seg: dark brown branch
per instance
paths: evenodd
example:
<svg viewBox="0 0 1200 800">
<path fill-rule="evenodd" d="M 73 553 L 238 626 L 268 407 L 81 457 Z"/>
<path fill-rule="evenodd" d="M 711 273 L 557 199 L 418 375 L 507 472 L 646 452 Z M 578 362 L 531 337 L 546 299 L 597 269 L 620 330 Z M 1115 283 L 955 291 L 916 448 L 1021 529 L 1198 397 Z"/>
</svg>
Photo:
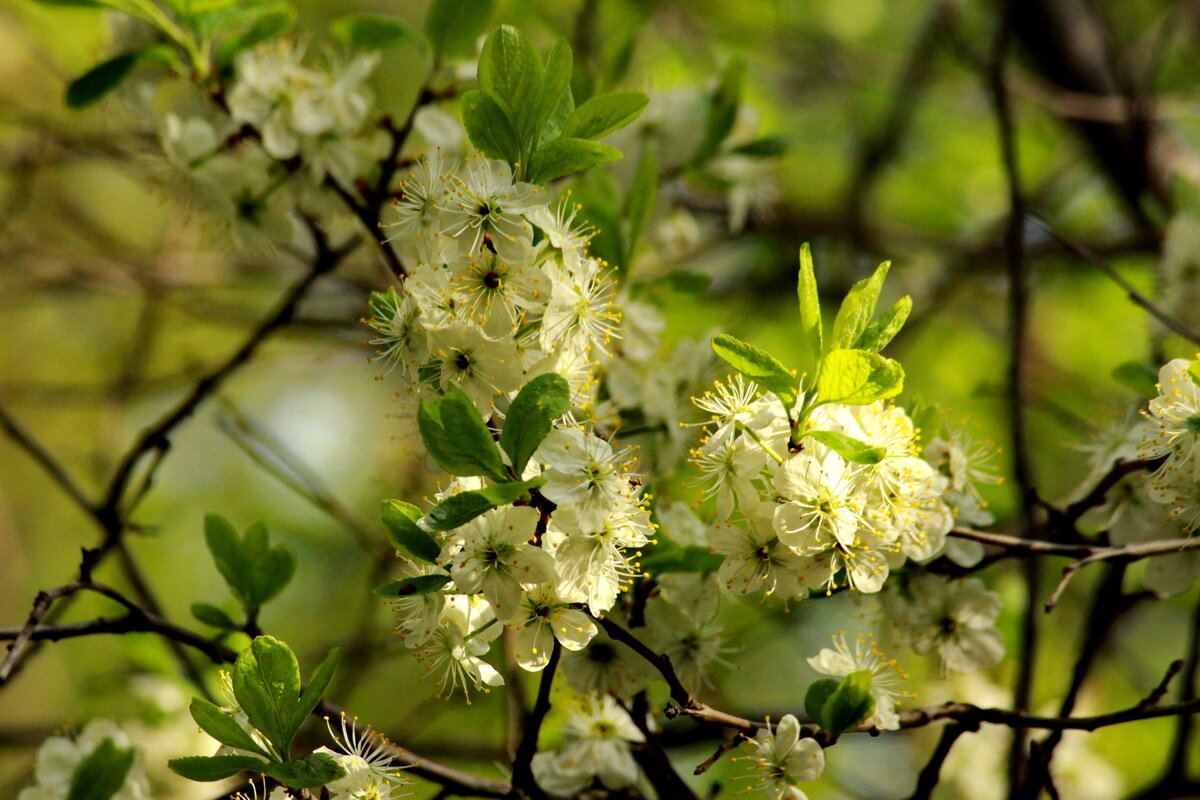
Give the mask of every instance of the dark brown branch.
<svg viewBox="0 0 1200 800">
<path fill-rule="evenodd" d="M 512 768 L 513 781 L 512 794 L 513 798 L 530 798 L 538 800 L 546 796 L 538 785 L 532 771 L 532 762 L 538 747 L 538 741 L 542 725 L 551 708 L 550 695 L 555 675 L 561 654 L 561 646 L 555 638 L 551 651 L 548 663 L 542 671 L 537 695 L 532 709 L 529 714 L 521 741 L 518 745 Z"/>
<path fill-rule="evenodd" d="M 10 439 L 35 460 L 63 491 L 82 509 L 90 515 L 95 513 L 94 506 L 64 467 L 44 446 L 18 423 L 3 406 L 0 406 L 0 427 Z"/>
<path fill-rule="evenodd" d="M 908 800 L 929 800 L 939 781 L 942 767 L 957 740 L 963 735 L 978 730 L 978 724 L 966 721 L 948 726 L 944 729 L 937 745 L 929 760 L 919 774 L 916 788 Z"/>
<path fill-rule="evenodd" d="M 1048 613 L 1055 608 L 1068 584 L 1077 572 L 1086 566 L 1103 561 L 1116 561 L 1120 563 L 1127 563 L 1149 557 L 1175 554 L 1200 548 L 1200 538 L 1192 537 L 1184 539 L 1134 543 L 1120 547 L 1101 548 L 1063 569 L 1063 576 L 1045 604 L 1045 609 Z"/>
</svg>

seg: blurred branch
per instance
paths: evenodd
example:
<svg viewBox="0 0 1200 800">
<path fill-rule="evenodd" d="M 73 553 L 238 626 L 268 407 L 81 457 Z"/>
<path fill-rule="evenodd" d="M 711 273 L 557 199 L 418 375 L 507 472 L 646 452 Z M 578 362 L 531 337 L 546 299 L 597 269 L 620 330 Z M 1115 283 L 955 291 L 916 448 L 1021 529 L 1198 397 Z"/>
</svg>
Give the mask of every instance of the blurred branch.
<svg viewBox="0 0 1200 800">
<path fill-rule="evenodd" d="M 917 785 L 909 800 L 929 800 L 940 779 L 940 773 L 943 765 L 960 736 L 978 730 L 978 724 L 970 721 L 965 721 L 947 726 L 943 731 L 938 743 L 929 760 L 918 775 Z"/>
</svg>

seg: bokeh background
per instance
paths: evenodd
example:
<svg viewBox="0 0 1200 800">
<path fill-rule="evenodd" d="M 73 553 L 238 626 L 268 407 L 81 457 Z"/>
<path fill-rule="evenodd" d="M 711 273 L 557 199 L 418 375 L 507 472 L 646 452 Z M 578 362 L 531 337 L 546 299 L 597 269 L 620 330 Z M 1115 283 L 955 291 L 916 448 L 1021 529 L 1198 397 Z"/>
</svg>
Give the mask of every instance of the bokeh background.
<svg viewBox="0 0 1200 800">
<path fill-rule="evenodd" d="M 1007 475 L 1010 449 L 1005 407 L 1007 304 L 1003 239 L 1009 205 L 986 69 L 999 13 L 994 3 L 866 0 L 584 0 L 509 0 L 496 15 L 546 46 L 558 35 L 590 43 L 600 61 L 629 61 L 624 84 L 655 94 L 710 85 L 720 67 L 736 57 L 746 65 L 744 124 L 787 140 L 788 150 L 755 185 L 747 224 L 731 231 L 725 194 L 681 183 L 668 186 L 652 236 L 685 236 L 677 264 L 713 277 L 707 290 L 659 289 L 671 342 L 700 338 L 719 328 L 784 354 L 795 342 L 793 285 L 798 245 L 811 241 L 824 294 L 833 299 L 885 257 L 894 263 L 885 303 L 906 292 L 915 298 L 914 318 L 890 349 L 909 375 L 903 400 L 935 402 L 975 437 L 998 443 L 997 472 Z M 0 0 L 0 402 L 95 495 L 136 433 L 179 398 L 202 369 L 224 359 L 304 268 L 286 248 L 236 240 L 221 219 L 198 208 L 165 162 L 137 83 L 89 111 L 69 111 L 61 101 L 64 84 L 109 52 L 113 24 L 99 11 Z M 432 487 L 404 423 L 390 415 L 392 389 L 368 363 L 365 295 L 388 284 L 374 255 L 364 250 L 320 284 L 297 318 L 182 428 L 140 509 L 131 543 L 171 618 L 186 621 L 194 601 L 233 605 L 202 544 L 202 515 L 217 510 L 241 527 L 260 519 L 300 556 L 297 579 L 261 620 L 310 666 L 332 645 L 354 641 L 360 653 L 335 681 L 332 697 L 415 751 L 492 774 L 505 759 L 506 711 L 501 691 L 463 703 L 437 700 L 424 672 L 390 636 L 386 609 L 364 589 L 378 579 L 376 510 L 383 497 L 419 497 Z M 1200 79 L 1195 72 L 1200 6 L 1194 3 L 1033 0 L 1016 31 L 1010 68 L 1022 178 L 1032 211 L 1063 237 L 1085 244 L 1150 295 L 1160 282 L 1164 231 L 1187 223 L 1200 134 Z M 1051 501 L 1065 497 L 1088 474 L 1086 444 L 1137 406 L 1138 395 L 1111 376 L 1116 366 L 1189 352 L 1159 331 L 1099 268 L 1063 251 L 1039 224 L 1026 228 L 1031 276 L 1030 437 L 1038 492 Z M 150 636 L 84 638 L 44 647 L 24 673 L 0 691 L 0 797 L 27 783 L 36 746 L 47 735 L 97 715 L 145 723 L 158 761 L 186 752 L 188 724 L 158 727 L 185 699 L 168 653 Z M 812 674 L 805 662 L 836 630 L 861 628 L 859 607 L 843 596 L 780 609 L 727 608 L 730 649 L 706 696 L 749 715 L 798 709 Z M 63 584 L 100 533 L 25 454 L 0 436 L 0 625 L 20 625 L 37 590 Z M 1165 601 L 1140 603 L 1122 618 L 1080 700 L 1084 712 L 1131 706 L 1185 650 L 1198 590 Z M 1127 797 L 1157 778 L 1175 723 L 1163 720 L 1069 735 L 1056 762 L 1064 798 Z M 892 798 L 906 795 L 937 734 L 926 731 L 839 743 L 812 798 Z M 1084 573 L 1062 609 L 1045 618 L 1034 707 L 1052 709 L 1067 683 L 1092 575 Z M 894 652 L 922 689 L 914 705 L 959 698 L 1006 705 L 1012 664 L 966 681 L 942 681 L 928 662 Z M 991 797 L 999 790 L 989 772 L 1006 747 L 995 730 L 953 755 L 940 797 Z M 372 80 L 383 106 L 403 115 L 425 77 L 426 60 L 416 47 L 389 53 Z M 297 30 L 320 31 L 330 18 L 350 10 L 380 10 L 421 22 L 423 2 L 303 2 Z M 1006 602 L 1001 631 L 1014 649 L 1022 597 L 1017 568 L 1012 563 L 984 573 Z M 1015 524 L 1012 479 L 986 490 L 1000 530 Z M 298 493 L 260 460 L 287 451 Z M 725 785 L 741 765 L 724 761 L 700 782 Z M 704 760 L 713 745 L 702 741 L 680 751 L 683 765 Z M 70 620 L 113 609 L 90 599 L 73 607 Z M 1176 236 L 1174 258 L 1193 259 L 1200 251 Z M 1200 307 L 1182 302 L 1174 313 L 1200 324 Z M 162 784 L 160 797 L 187 797 L 188 786 Z M 99 577 L 123 585 L 111 563 Z"/>
</svg>

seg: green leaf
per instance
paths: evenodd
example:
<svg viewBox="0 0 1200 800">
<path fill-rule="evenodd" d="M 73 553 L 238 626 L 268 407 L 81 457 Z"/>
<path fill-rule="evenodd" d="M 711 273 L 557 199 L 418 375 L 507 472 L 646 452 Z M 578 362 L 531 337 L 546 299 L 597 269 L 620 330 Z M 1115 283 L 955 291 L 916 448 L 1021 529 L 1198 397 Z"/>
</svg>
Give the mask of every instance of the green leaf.
<svg viewBox="0 0 1200 800">
<path fill-rule="evenodd" d="M 232 671 L 232 684 L 235 697 L 239 705 L 246 713 L 251 724 L 270 741 L 279 756 L 287 757 L 295 730 L 291 727 L 292 709 L 297 703 L 300 690 L 300 677 L 298 664 L 295 656 L 286 644 L 270 636 L 259 636 L 254 639 L 249 647 L 239 654 Z"/>
<path fill-rule="evenodd" d="M 671 542 L 656 548 L 641 559 L 641 566 L 650 573 L 706 573 L 715 572 L 722 564 L 724 557 L 710 551 L 707 547 L 691 546 L 682 547 Z"/>
<path fill-rule="evenodd" d="M 214 59 L 218 66 L 224 67 L 230 65 L 239 53 L 252 48 L 285 32 L 295 23 L 297 14 L 295 8 L 285 2 L 248 5 L 253 11 L 244 22 L 241 32 L 222 41 L 215 50 Z"/>
<path fill-rule="evenodd" d="M 693 163 L 702 163 L 717 153 L 732 129 L 736 120 L 740 99 L 743 68 L 740 61 L 734 60 L 728 63 L 722 72 L 716 89 L 711 99 L 705 124 L 703 139 L 693 158 Z"/>
<path fill-rule="evenodd" d="M 797 399 L 796 376 L 772 355 L 752 345 L 727 334 L 719 334 L 712 339 L 712 347 L 714 352 L 736 370 L 757 383 L 765 389 L 777 395 L 789 413 Z"/>
<path fill-rule="evenodd" d="M 252 735 L 239 724 L 232 714 L 203 698 L 195 697 L 191 702 L 189 709 L 192 717 L 198 726 L 221 744 L 259 754 L 267 758 L 271 755 L 255 741 Z"/>
<path fill-rule="evenodd" d="M 473 54 L 475 40 L 489 25 L 496 9 L 497 0 L 435 0 L 430 6 L 425 19 L 425 32 L 438 62 L 461 55 Z"/>
<path fill-rule="evenodd" d="M 1198 385 L 1200 385 L 1200 360 L 1194 360 L 1189 363 L 1188 368 L 1188 374 L 1192 381 Z"/>
<path fill-rule="evenodd" d="M 829 698 L 838 687 L 839 683 L 836 679 L 826 678 L 812 682 L 807 691 L 805 698 L 805 710 L 810 719 L 819 723 L 822 718 L 822 710 Z"/>
<path fill-rule="evenodd" d="M 122 787 L 135 759 L 135 753 L 133 749 L 118 748 L 111 738 L 102 740 L 104 741 L 78 765 L 72 775 L 67 800 L 110 800 Z"/>
<path fill-rule="evenodd" d="M 779 156 L 786 152 L 788 145 L 787 140 L 778 136 L 767 136 L 747 142 L 732 149 L 731 153 L 757 158 L 767 158 Z"/>
<path fill-rule="evenodd" d="M 802 341 L 809 351 L 805 362 L 814 366 L 822 355 L 823 322 L 821 314 L 818 288 L 809 243 L 804 243 L 801 248 L 799 257 L 800 265 L 797 290 L 798 294 Z"/>
<path fill-rule="evenodd" d="M 503 160 L 511 164 L 519 163 L 521 147 L 519 138 L 503 109 L 494 101 L 479 91 L 474 90 L 464 93 L 462 101 L 462 114 L 464 126 L 473 145 L 489 157 Z"/>
<path fill-rule="evenodd" d="M 205 518 L 205 541 L 217 568 L 231 591 L 246 608 L 252 604 L 250 569 L 242 550 L 242 543 L 235 529 L 227 520 L 217 514 L 207 514 Z"/>
<path fill-rule="evenodd" d="M 228 630 L 236 630 L 240 628 L 225 611 L 213 605 L 205 603 L 193 603 L 190 608 L 193 617 L 205 624 L 218 628 Z"/>
<path fill-rule="evenodd" d="M 886 449 L 881 447 L 873 447 L 859 440 L 841 433 L 832 431 L 809 431 L 804 435 L 832 449 L 848 461 L 863 464 L 877 464 L 886 456 Z"/>
<path fill-rule="evenodd" d="M 631 264 L 634 249 L 646 228 L 655 206 L 659 187 L 659 164 L 657 142 L 649 138 L 644 141 L 636 172 L 625 202 L 624 215 L 628 225 L 627 250 L 625 264 Z"/>
<path fill-rule="evenodd" d="M 295 555 L 285 545 L 269 546 L 269 537 L 266 527 L 260 522 L 256 522 L 247 530 L 243 542 L 243 554 L 248 565 L 249 577 L 249 589 L 254 608 L 260 607 L 275 597 L 284 589 L 294 576 L 296 565 Z"/>
<path fill-rule="evenodd" d="M 292 708 L 290 726 L 293 731 L 298 731 L 308 717 L 314 710 L 326 691 L 338 666 L 343 648 L 335 647 L 329 653 L 322 663 L 314 670 L 298 700 Z"/>
<path fill-rule="evenodd" d="M 192 781 L 207 782 L 222 780 L 246 771 L 261 772 L 266 768 L 267 762 L 251 756 L 235 755 L 220 755 L 211 757 L 194 756 L 175 758 L 168 761 L 169 768 L 177 774 Z"/>
<path fill-rule="evenodd" d="M 388 541 L 398 550 L 408 553 L 412 558 L 429 563 L 435 563 L 441 551 L 440 546 L 433 537 L 416 524 L 422 515 L 417 507 L 399 500 L 385 500 L 382 505 L 381 518 L 386 530 Z"/>
<path fill-rule="evenodd" d="M 446 389 L 443 397 L 435 401 L 423 401 L 418 407 L 418 425 L 425 447 L 442 468 L 451 474 L 459 476 L 487 476 L 501 483 L 509 479 L 496 444 L 487 426 L 469 398 L 457 383 L 451 383 Z"/>
<path fill-rule="evenodd" d="M 840 733 L 859 724 L 874 713 L 875 704 L 871 692 L 871 671 L 861 670 L 844 677 L 823 706 L 820 721 L 821 727 L 832 733 Z"/>
<path fill-rule="evenodd" d="M 573 68 L 572 53 L 565 40 L 560 39 L 548 54 L 540 85 L 529 95 L 527 103 L 521 114 L 526 129 L 523 136 L 535 147 L 540 143 L 548 142 L 562 134 L 562 127 L 559 123 L 548 127 L 549 120 L 566 101 L 573 105 L 573 100 L 568 100 L 570 93 L 570 80 Z"/>
<path fill-rule="evenodd" d="M 883 262 L 870 277 L 855 283 L 847 294 L 836 316 L 832 332 L 832 348 L 852 348 L 867 327 L 874 314 L 875 309 L 882 286 L 890 267 L 890 262 Z"/>
<path fill-rule="evenodd" d="M 452 530 L 479 516 L 492 508 L 507 505 L 524 496 L 527 492 L 544 484 L 546 479 L 540 476 L 527 481 L 505 483 L 479 490 L 463 492 L 449 497 L 430 510 L 424 519 L 426 526 L 438 531 Z"/>
<path fill-rule="evenodd" d="M 533 44 L 516 28 L 508 25 L 501 25 L 486 38 L 478 63 L 478 80 L 480 90 L 504 110 L 523 145 L 532 141 L 528 108 L 533 97 L 542 86 L 543 70 L 541 58 Z"/>
<path fill-rule="evenodd" d="M 291 788 L 302 789 L 319 787 L 345 776 L 346 772 L 330 754 L 313 752 L 301 759 L 268 765 L 264 770 L 265 774 Z"/>
<path fill-rule="evenodd" d="M 1117 382 L 1133 391 L 1141 397 L 1152 398 L 1158 394 L 1157 381 L 1157 372 L 1153 366 L 1147 362 L 1129 361 L 1121 364 L 1113 369 L 1112 376 Z"/>
<path fill-rule="evenodd" d="M 898 395 L 903 389 L 904 371 L 898 362 L 867 351 L 847 349 L 837 349 L 829 352 L 821 361 L 817 386 L 819 403 L 866 404 Z"/>
<path fill-rule="evenodd" d="M 531 158 L 526 176 L 527 182 L 542 184 L 585 170 L 597 165 L 614 161 L 623 157 L 621 151 L 611 146 L 590 140 L 563 136 L 549 143 L 535 152 Z"/>
<path fill-rule="evenodd" d="M 900 330 L 910 314 L 912 306 L 912 298 L 906 295 L 899 300 L 885 312 L 869 324 L 853 345 L 853 348 L 878 353 L 889 343 Z"/>
<path fill-rule="evenodd" d="M 451 581 L 450 577 L 446 575 L 424 575 L 402 579 L 392 580 L 375 588 L 372 593 L 382 597 L 403 597 L 427 594 L 438 590 Z"/>
<path fill-rule="evenodd" d="M 594 96 L 577 107 L 568 118 L 562 136 L 586 139 L 598 139 L 630 123 L 640 115 L 649 101 L 649 97 L 644 93 L 636 91 L 615 91 Z"/>
<path fill-rule="evenodd" d="M 118 87 L 137 65 L 145 53 L 145 48 L 126 52 L 99 64 L 69 83 L 66 90 L 65 101 L 67 106 L 74 109 L 82 109 L 100 100 L 104 95 Z"/>
<path fill-rule="evenodd" d="M 570 411 L 570 391 L 566 379 L 555 373 L 545 373 L 534 378 L 521 389 L 510 405 L 500 437 L 500 445 L 509 456 L 515 475 L 522 475 L 530 458 L 551 429 L 553 420 Z"/>
<path fill-rule="evenodd" d="M 330 35 L 343 46 L 352 50 L 385 50 L 415 42 L 416 38 L 407 24 L 399 18 L 383 14 L 357 13 L 343 16 L 333 21 L 329 27 Z"/>
<path fill-rule="evenodd" d="M 708 291 L 712 283 L 711 275 L 700 272 L 685 270 L 674 270 L 661 277 L 659 281 L 677 291 L 689 294 L 700 295 Z"/>
</svg>

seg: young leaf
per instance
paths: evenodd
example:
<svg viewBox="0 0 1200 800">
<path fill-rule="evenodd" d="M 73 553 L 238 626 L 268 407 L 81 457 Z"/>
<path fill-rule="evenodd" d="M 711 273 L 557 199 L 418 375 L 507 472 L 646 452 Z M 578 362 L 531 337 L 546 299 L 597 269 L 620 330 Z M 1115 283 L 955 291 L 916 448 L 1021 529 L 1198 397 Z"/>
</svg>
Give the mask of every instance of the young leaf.
<svg viewBox="0 0 1200 800">
<path fill-rule="evenodd" d="M 457 528 L 493 508 L 509 504 L 523 496 L 529 491 L 544 484 L 546 479 L 540 476 L 527 481 L 506 483 L 479 490 L 462 492 L 445 499 L 431 510 L 424 518 L 425 524 L 434 530 L 445 531 Z"/>
<path fill-rule="evenodd" d="M 1131 361 L 1125 362 L 1113 369 L 1112 376 L 1117 382 L 1133 391 L 1141 397 L 1150 398 L 1158 394 L 1157 383 L 1157 372 L 1152 365 L 1145 362 Z M 1189 375 L 1192 369 L 1189 365 Z"/>
<path fill-rule="evenodd" d="M 284 589 L 294 576 L 296 565 L 295 555 L 285 545 L 269 546 L 269 537 L 266 527 L 260 521 L 248 528 L 243 541 L 243 554 L 248 565 L 250 594 L 254 608 L 260 607 L 275 597 Z"/>
<path fill-rule="evenodd" d="M 295 656 L 286 644 L 270 636 L 259 636 L 254 639 L 249 647 L 239 654 L 232 671 L 232 688 L 238 704 L 246 713 L 251 724 L 267 738 L 281 757 L 287 757 L 295 730 L 290 726 L 292 708 L 296 705 L 300 691 L 300 677 L 298 664 Z"/>
<path fill-rule="evenodd" d="M 736 370 L 778 396 L 790 413 L 797 398 L 796 376 L 772 355 L 750 344 L 725 334 L 719 334 L 712 339 L 712 347 L 714 352 Z"/>
<path fill-rule="evenodd" d="M 476 39 L 489 25 L 497 4 L 497 0 L 433 0 L 425 17 L 425 32 L 434 52 L 435 58 L 439 63 L 447 58 L 471 53 Z"/>
<path fill-rule="evenodd" d="M 859 440 L 841 433 L 832 431 L 809 431 L 804 435 L 828 447 L 836 452 L 849 462 L 865 464 L 877 464 L 885 457 L 886 453 L 885 447 L 873 447 Z"/>
<path fill-rule="evenodd" d="M 237 55 L 277 36 L 287 31 L 295 22 L 297 14 L 296 9 L 286 2 L 256 3 L 239 4 L 238 9 L 248 9 L 240 14 L 239 18 L 245 16 L 243 23 L 245 27 L 240 33 L 224 40 L 215 50 L 214 59 L 218 66 L 225 67 L 232 64 Z"/>
<path fill-rule="evenodd" d="M 805 698 L 805 710 L 811 720 L 819 722 L 822 718 L 822 710 L 829 698 L 838 687 L 839 682 L 831 677 L 815 681 L 809 686 Z"/>
<path fill-rule="evenodd" d="M 204 603 L 193 603 L 190 608 L 193 617 L 205 624 L 225 630 L 238 630 L 239 627 L 226 612 L 215 606 Z"/>
<path fill-rule="evenodd" d="M 145 52 L 139 49 L 124 53 L 103 62 L 72 81 L 67 88 L 65 96 L 66 105 L 73 109 L 82 109 L 96 102 L 119 85 L 137 65 Z"/>
<path fill-rule="evenodd" d="M 659 188 L 659 164 L 657 144 L 653 139 L 646 139 L 643 144 L 638 166 L 625 203 L 624 214 L 628 226 L 627 249 L 625 256 L 625 264 L 631 263 L 634 250 L 646 227 L 653 212 Z"/>
<path fill-rule="evenodd" d="M 541 58 L 533 44 L 515 27 L 502 25 L 489 35 L 484 44 L 478 63 L 478 79 L 480 90 L 504 110 L 523 144 L 530 141 L 529 117 L 527 111 L 531 98 L 542 86 L 543 68 Z"/>
<path fill-rule="evenodd" d="M 820 721 L 821 727 L 832 733 L 840 733 L 861 723 L 874 712 L 875 704 L 871 692 L 871 673 L 865 669 L 851 674 L 842 679 L 823 706 Z"/>
<path fill-rule="evenodd" d="M 267 765 L 263 773 L 291 788 L 302 789 L 319 787 L 347 775 L 344 769 L 329 753 L 313 752 L 301 759 Z"/>
<path fill-rule="evenodd" d="M 66 800 L 110 800 L 122 787 L 135 758 L 135 753 L 133 749 L 118 748 L 110 737 L 102 741 L 74 770 Z"/>
<path fill-rule="evenodd" d="M 385 500 L 382 505 L 381 518 L 386 530 L 388 541 L 398 550 L 408 553 L 412 558 L 430 563 L 435 563 L 442 549 L 434 538 L 416 524 L 422 515 L 417 507 L 399 500 Z"/>
<path fill-rule="evenodd" d="M 404 21 L 396 17 L 382 14 L 358 13 L 343 16 L 333 21 L 329 27 L 329 34 L 343 46 L 351 50 L 385 50 L 415 42 L 415 36 Z"/>
<path fill-rule="evenodd" d="M 375 588 L 372 593 L 382 597 L 403 597 L 427 594 L 438 590 L 450 582 L 450 577 L 446 575 L 424 575 L 402 579 L 392 580 Z"/>
<path fill-rule="evenodd" d="M 521 150 L 520 141 L 516 132 L 503 109 L 493 100 L 477 90 L 472 90 L 463 94 L 462 107 L 463 124 L 473 145 L 490 157 L 503 160 L 511 164 L 519 163 Z"/>
<path fill-rule="evenodd" d="M 597 165 L 614 161 L 623 157 L 621 151 L 609 145 L 584 139 L 564 136 L 553 141 L 536 151 L 530 159 L 526 178 L 527 182 L 542 184 L 585 170 Z"/>
<path fill-rule="evenodd" d="M 836 349 L 831 351 L 822 359 L 817 386 L 818 399 L 822 403 L 866 404 L 898 395 L 903 389 L 904 371 L 898 362 L 867 351 L 847 349 Z"/>
<path fill-rule="evenodd" d="M 501 482 L 508 479 L 496 445 L 487 427 L 469 399 L 457 384 L 451 383 L 442 398 L 436 401 L 422 401 L 418 408 L 418 427 L 427 450 L 444 470 L 456 476 L 488 476 Z"/>
<path fill-rule="evenodd" d="M 1200 385 L 1200 360 L 1194 360 L 1189 363 L 1187 371 L 1193 383 Z"/>
<path fill-rule="evenodd" d="M 797 290 L 798 294 L 802 340 L 809 352 L 806 362 L 815 365 L 822 355 L 823 322 L 821 314 L 818 290 L 809 243 L 804 243 L 801 248 L 799 257 L 800 265 Z"/>
<path fill-rule="evenodd" d="M 236 720 L 232 714 L 222 709 L 204 698 L 196 697 L 191 701 L 189 710 L 193 719 L 199 727 L 221 744 L 259 754 L 267 758 L 271 757 Z"/>
<path fill-rule="evenodd" d="M 540 85 L 529 95 L 527 104 L 522 114 L 526 127 L 526 135 L 532 146 L 536 147 L 540 143 L 549 141 L 561 135 L 561 126 L 555 126 L 558 130 L 548 129 L 548 122 L 564 101 L 564 95 L 570 95 L 570 82 L 573 66 L 571 49 L 565 40 L 560 39 L 548 54 Z"/>
<path fill-rule="evenodd" d="M 510 405 L 500 437 L 500 445 L 509 456 L 514 474 L 521 476 L 531 456 L 551 429 L 553 420 L 570 411 L 570 391 L 566 380 L 556 373 L 545 373 L 534 378 L 521 389 Z"/>
<path fill-rule="evenodd" d="M 890 267 L 890 262 L 883 262 L 871 276 L 854 284 L 843 301 L 834 322 L 832 333 L 832 347 L 837 348 L 852 348 L 867 327 L 874 314 L 875 309 L 882 286 Z"/>
<path fill-rule="evenodd" d="M 342 648 L 336 646 L 329 653 L 325 659 L 314 671 L 295 705 L 292 707 L 290 725 L 292 730 L 298 730 L 317 705 L 328 688 L 341 657 Z"/>
<path fill-rule="evenodd" d="M 787 151 L 788 143 L 784 138 L 776 136 L 766 136 L 746 143 L 733 148 L 730 152 L 756 158 L 767 158 L 779 156 Z"/>
<path fill-rule="evenodd" d="M 912 307 L 912 298 L 906 295 L 899 300 L 885 312 L 869 324 L 853 345 L 853 348 L 878 353 L 889 343 L 899 331 L 908 317 Z"/>
<path fill-rule="evenodd" d="M 214 514 L 207 514 L 205 518 L 205 540 L 217 568 L 232 593 L 245 606 L 252 606 L 250 567 L 243 555 L 241 540 L 232 525 L 221 516 Z"/>
<path fill-rule="evenodd" d="M 702 163 L 715 155 L 731 131 L 736 120 L 740 99 L 743 68 L 740 61 L 735 60 L 728 63 L 722 72 L 716 89 L 711 99 L 705 126 L 703 139 L 693 158 L 694 163 Z"/>
<path fill-rule="evenodd" d="M 649 98 L 646 94 L 636 91 L 615 91 L 594 96 L 577 107 L 568 118 L 563 131 L 563 136 L 587 139 L 598 139 L 630 123 L 639 116 L 649 102 Z"/>
<path fill-rule="evenodd" d="M 168 760 L 168 767 L 177 774 L 192 781 L 207 782 L 222 780 L 246 771 L 261 772 L 266 768 L 267 762 L 251 756 L 237 755 L 219 755 L 209 757 L 195 756 L 176 758 Z"/>
</svg>

